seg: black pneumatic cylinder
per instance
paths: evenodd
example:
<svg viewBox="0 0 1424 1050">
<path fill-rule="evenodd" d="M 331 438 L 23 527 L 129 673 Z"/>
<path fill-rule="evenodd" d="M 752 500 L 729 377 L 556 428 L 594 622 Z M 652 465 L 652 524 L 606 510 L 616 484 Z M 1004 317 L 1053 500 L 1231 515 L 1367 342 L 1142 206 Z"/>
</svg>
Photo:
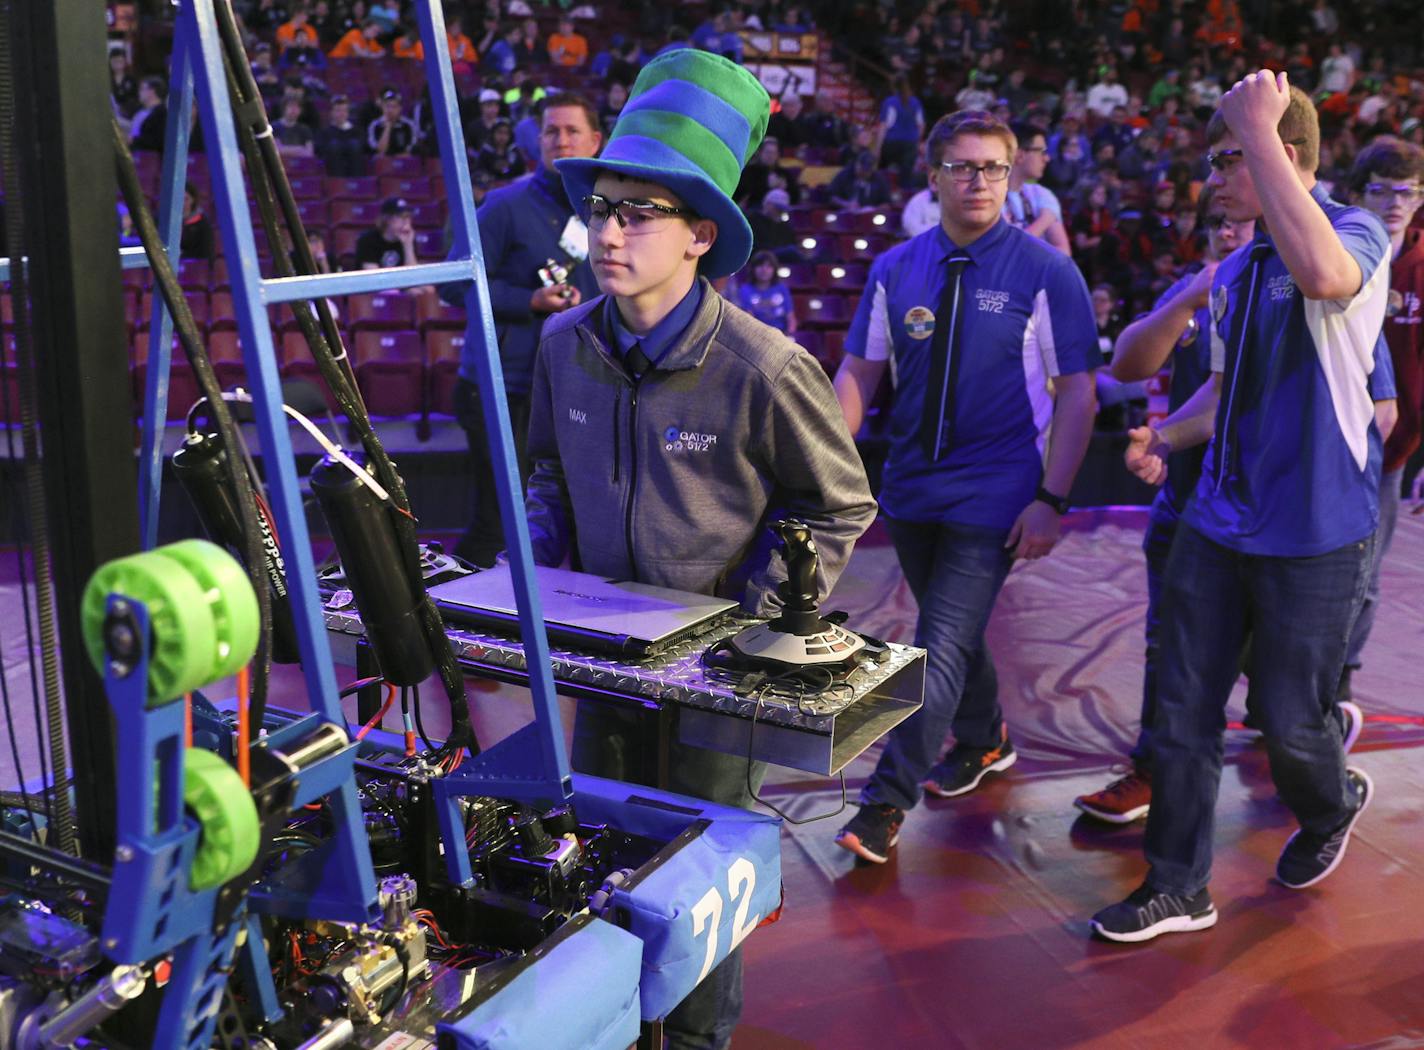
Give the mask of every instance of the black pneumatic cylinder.
<svg viewBox="0 0 1424 1050">
<path fill-rule="evenodd" d="M 213 541 L 225 547 L 243 562 L 246 547 L 235 493 L 227 481 L 226 452 L 218 433 L 190 433 L 172 459 L 173 472 L 193 504 L 205 531 Z M 299 662 L 300 654 L 288 595 L 285 568 L 277 540 L 264 514 L 259 512 L 257 518 L 260 528 L 265 574 L 270 589 L 272 630 L 271 657 L 275 663 L 291 664 Z"/>
<path fill-rule="evenodd" d="M 311 488 L 324 514 L 376 660 L 387 683 L 399 686 L 414 686 L 427 679 L 434 669 L 434 658 L 424 638 L 419 611 L 423 597 L 405 571 L 389 505 L 377 497 L 346 465 L 327 455 L 311 470 Z"/>
</svg>

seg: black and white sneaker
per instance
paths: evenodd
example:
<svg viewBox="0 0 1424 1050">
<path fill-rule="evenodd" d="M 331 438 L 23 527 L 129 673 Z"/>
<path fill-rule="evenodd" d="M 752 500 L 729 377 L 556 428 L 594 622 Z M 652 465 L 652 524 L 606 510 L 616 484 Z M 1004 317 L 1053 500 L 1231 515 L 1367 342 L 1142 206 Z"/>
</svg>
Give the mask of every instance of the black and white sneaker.
<svg viewBox="0 0 1424 1050">
<path fill-rule="evenodd" d="M 1218 914 L 1205 888 L 1190 897 L 1156 891 L 1145 883 L 1123 901 L 1098 912 L 1091 921 L 1092 930 L 1100 937 L 1117 942 L 1130 943 L 1144 942 L 1165 933 L 1202 930 L 1216 925 Z"/>
<path fill-rule="evenodd" d="M 1346 774 L 1355 785 L 1358 793 L 1358 804 L 1356 810 L 1343 825 L 1328 835 L 1311 834 L 1299 828 L 1288 840 L 1279 858 L 1276 870 L 1276 879 L 1287 888 L 1302 889 L 1320 882 L 1333 872 L 1343 858 L 1354 826 L 1372 799 L 1374 789 L 1372 781 L 1363 771 L 1350 767 Z"/>
<path fill-rule="evenodd" d="M 1006 726 L 1002 726 L 1000 743 L 992 747 L 970 747 L 957 744 L 933 767 L 922 785 L 925 792 L 939 798 L 953 798 L 972 792 L 989 774 L 1002 772 L 1015 764 L 1018 756 L 1008 735 Z"/>
<path fill-rule="evenodd" d="M 883 864 L 888 860 L 889 850 L 896 845 L 905 814 L 899 808 L 884 804 L 868 804 L 860 806 L 858 813 L 839 832 L 835 841 L 841 847 L 872 863 Z"/>
</svg>

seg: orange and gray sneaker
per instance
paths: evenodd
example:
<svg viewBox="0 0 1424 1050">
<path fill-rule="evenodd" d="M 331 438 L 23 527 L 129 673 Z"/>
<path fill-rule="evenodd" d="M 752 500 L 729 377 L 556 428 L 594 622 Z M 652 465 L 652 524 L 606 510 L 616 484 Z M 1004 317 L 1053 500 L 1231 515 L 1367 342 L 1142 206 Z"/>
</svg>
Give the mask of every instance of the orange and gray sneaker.
<svg viewBox="0 0 1424 1050">
<path fill-rule="evenodd" d="M 1150 775 L 1144 770 L 1135 768 L 1126 775 L 1115 780 L 1098 792 L 1081 796 L 1074 800 L 1074 805 L 1090 817 L 1112 824 L 1127 824 L 1146 817 L 1150 808 L 1152 791 Z"/>
<path fill-rule="evenodd" d="M 1017 761 L 1017 754 L 1007 734 L 1006 726 L 1001 725 L 1001 741 L 991 748 L 965 746 L 957 744 L 932 768 L 922 787 L 927 793 L 939 798 L 951 798 L 966 794 L 974 790 L 988 774 L 1005 771 Z"/>
</svg>

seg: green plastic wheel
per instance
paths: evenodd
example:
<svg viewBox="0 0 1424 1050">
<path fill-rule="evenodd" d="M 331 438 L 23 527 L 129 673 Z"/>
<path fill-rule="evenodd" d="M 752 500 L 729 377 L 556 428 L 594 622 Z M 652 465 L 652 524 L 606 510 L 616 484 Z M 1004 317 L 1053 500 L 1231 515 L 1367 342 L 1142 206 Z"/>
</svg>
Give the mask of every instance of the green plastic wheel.
<svg viewBox="0 0 1424 1050">
<path fill-rule="evenodd" d="M 153 642 L 148 663 L 148 701 L 151 706 L 167 702 L 211 680 L 217 646 L 215 626 L 202 587 L 184 566 L 153 551 L 111 561 L 97 570 L 85 590 L 81 610 L 84 639 L 94 666 L 103 674 L 106 658 L 103 631 L 108 596 L 117 594 L 143 603 L 148 611 Z"/>
<path fill-rule="evenodd" d="M 260 824 L 255 804 L 250 793 L 235 770 L 217 754 L 200 748 L 188 748 L 184 753 L 185 778 L 184 803 L 200 823 L 201 835 L 190 873 L 190 888 L 196 891 L 220 885 L 247 870 L 255 858 L 260 844 Z"/>
<path fill-rule="evenodd" d="M 243 566 L 224 549 L 206 540 L 191 539 L 164 546 L 158 552 L 186 567 L 202 587 L 212 612 L 217 638 L 217 664 L 213 678 L 225 677 L 234 674 L 251 660 L 256 650 L 260 631 L 260 623 L 257 599 Z"/>
</svg>

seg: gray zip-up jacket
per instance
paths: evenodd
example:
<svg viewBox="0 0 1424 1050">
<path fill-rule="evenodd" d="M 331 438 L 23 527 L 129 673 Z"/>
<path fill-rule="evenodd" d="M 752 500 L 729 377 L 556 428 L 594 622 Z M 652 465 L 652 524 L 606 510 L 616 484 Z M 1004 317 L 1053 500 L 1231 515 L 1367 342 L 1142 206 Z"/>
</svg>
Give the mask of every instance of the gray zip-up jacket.
<svg viewBox="0 0 1424 1050">
<path fill-rule="evenodd" d="M 786 571 L 767 524 L 781 517 L 795 517 L 811 526 L 820 554 L 820 589 L 823 598 L 843 570 L 855 541 L 870 526 L 876 512 L 862 463 L 845 425 L 830 383 L 817 361 L 781 333 L 753 319 L 706 286 L 700 307 L 683 334 L 653 369 L 636 380 L 611 348 L 603 328 L 604 296 L 549 318 L 542 332 L 533 383 L 528 451 L 534 466 L 526 501 L 536 563 L 558 566 L 576 543 L 582 571 L 737 599 L 748 611 L 771 616 L 780 603 L 774 591 Z"/>
</svg>

